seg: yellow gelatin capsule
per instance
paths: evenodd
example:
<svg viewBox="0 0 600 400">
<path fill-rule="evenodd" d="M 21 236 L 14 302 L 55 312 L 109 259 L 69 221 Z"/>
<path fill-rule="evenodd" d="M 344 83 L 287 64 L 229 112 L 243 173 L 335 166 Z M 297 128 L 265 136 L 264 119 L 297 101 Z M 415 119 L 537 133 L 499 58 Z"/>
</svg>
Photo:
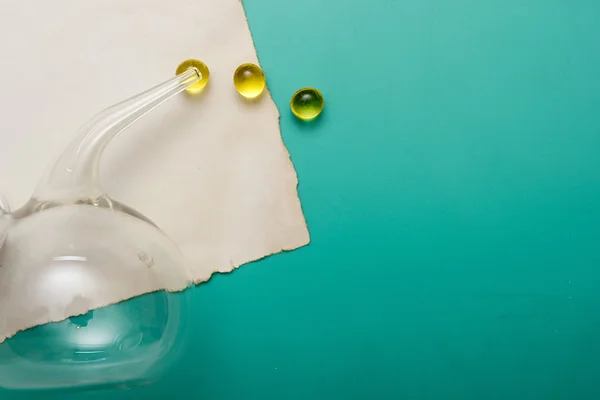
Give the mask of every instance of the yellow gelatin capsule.
<svg viewBox="0 0 600 400">
<path fill-rule="evenodd" d="M 207 66 L 201 61 L 194 59 L 189 59 L 184 61 L 177 67 L 176 72 L 176 76 L 192 68 L 197 70 L 201 75 L 201 79 L 196 83 L 190 86 L 186 90 L 190 93 L 196 94 L 200 92 L 204 89 L 208 82 L 209 78 L 209 70 Z"/>
<path fill-rule="evenodd" d="M 324 99 L 321 93 L 316 88 L 302 88 L 293 95 L 290 103 L 290 107 L 294 115 L 298 118 L 304 120 L 310 120 L 316 118 L 322 111 L 324 107 Z"/>
<path fill-rule="evenodd" d="M 263 71 L 256 65 L 251 63 L 247 63 L 239 66 L 234 73 L 233 79 L 236 90 L 244 97 L 250 99 L 254 99 L 262 94 L 266 85 L 266 80 Z"/>
</svg>

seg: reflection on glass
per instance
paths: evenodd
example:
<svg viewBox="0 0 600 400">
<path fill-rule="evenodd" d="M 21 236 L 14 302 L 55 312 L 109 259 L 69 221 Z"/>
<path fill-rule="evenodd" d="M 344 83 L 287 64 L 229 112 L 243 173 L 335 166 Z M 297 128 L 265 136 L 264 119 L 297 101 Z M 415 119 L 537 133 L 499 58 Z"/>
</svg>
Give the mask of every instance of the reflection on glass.
<svg viewBox="0 0 600 400">
<path fill-rule="evenodd" d="M 120 303 L 88 312 L 61 322 L 42 325 L 22 332 L 0 344 L 0 384 L 7 389 L 38 389 L 119 387 L 152 383 L 166 372 L 179 357 L 186 342 L 185 316 L 187 304 L 187 293 L 169 293 L 161 291 L 131 299 Z"/>
</svg>

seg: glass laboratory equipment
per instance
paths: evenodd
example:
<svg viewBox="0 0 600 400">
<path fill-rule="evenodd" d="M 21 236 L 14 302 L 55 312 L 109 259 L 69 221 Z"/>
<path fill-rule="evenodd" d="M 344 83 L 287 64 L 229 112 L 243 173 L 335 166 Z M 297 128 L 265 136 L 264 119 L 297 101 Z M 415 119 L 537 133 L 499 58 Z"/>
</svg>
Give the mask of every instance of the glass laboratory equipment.
<svg viewBox="0 0 600 400">
<path fill-rule="evenodd" d="M 6 201 L 0 195 L 0 343 L 0 388 L 18 390 L 119 387 L 151 383 L 163 375 L 177 358 L 184 346 L 187 305 L 187 287 L 191 281 L 178 248 L 152 221 L 134 209 L 113 199 L 102 189 L 99 179 L 99 162 L 103 151 L 111 140 L 157 106 L 200 81 L 202 77 L 198 69 L 190 68 L 163 83 L 103 111 L 90 120 L 39 183 L 31 199 L 22 207 L 11 212 Z M 131 293 L 148 293 L 136 297 Z M 111 303 L 115 299 L 126 299 Z"/>
</svg>

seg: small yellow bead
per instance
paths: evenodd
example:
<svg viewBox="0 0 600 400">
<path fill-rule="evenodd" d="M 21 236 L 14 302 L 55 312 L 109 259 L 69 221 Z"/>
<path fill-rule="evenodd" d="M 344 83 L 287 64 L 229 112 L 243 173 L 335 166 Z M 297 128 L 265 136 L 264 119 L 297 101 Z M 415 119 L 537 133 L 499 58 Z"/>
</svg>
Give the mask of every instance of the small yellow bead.
<svg viewBox="0 0 600 400">
<path fill-rule="evenodd" d="M 201 75 L 201 79 L 197 82 L 186 89 L 189 93 L 195 94 L 201 92 L 205 87 L 208 83 L 209 79 L 209 70 L 207 66 L 201 61 L 193 59 L 189 59 L 184 61 L 177 67 L 176 71 L 176 75 L 180 74 L 191 68 L 196 69 Z"/>
<path fill-rule="evenodd" d="M 324 99 L 321 93 L 317 89 L 311 88 L 303 88 L 294 93 L 290 102 L 290 107 L 294 115 L 298 118 L 304 120 L 311 120 L 317 117 L 322 111 L 324 107 Z"/>
<path fill-rule="evenodd" d="M 233 79 L 236 90 L 244 97 L 250 99 L 254 99 L 262 94 L 266 85 L 266 80 L 263 71 L 256 64 L 247 63 L 239 66 L 234 73 Z"/>
</svg>

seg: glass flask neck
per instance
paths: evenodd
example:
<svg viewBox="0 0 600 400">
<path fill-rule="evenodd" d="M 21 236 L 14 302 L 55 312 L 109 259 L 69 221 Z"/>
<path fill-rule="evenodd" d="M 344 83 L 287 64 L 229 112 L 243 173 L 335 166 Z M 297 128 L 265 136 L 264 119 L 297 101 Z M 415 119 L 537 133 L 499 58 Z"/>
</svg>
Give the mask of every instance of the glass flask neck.
<svg viewBox="0 0 600 400">
<path fill-rule="evenodd" d="M 80 129 L 78 135 L 62 154 L 59 159 L 40 182 L 32 198 L 35 202 L 60 201 L 69 201 L 81 199 L 93 199 L 103 196 L 104 192 L 101 188 L 98 177 L 100 160 L 102 153 L 110 141 L 137 121 L 147 113 L 201 79 L 201 75 L 197 69 L 189 69 L 181 74 L 129 99 L 115 105 L 99 113 Z"/>
</svg>

